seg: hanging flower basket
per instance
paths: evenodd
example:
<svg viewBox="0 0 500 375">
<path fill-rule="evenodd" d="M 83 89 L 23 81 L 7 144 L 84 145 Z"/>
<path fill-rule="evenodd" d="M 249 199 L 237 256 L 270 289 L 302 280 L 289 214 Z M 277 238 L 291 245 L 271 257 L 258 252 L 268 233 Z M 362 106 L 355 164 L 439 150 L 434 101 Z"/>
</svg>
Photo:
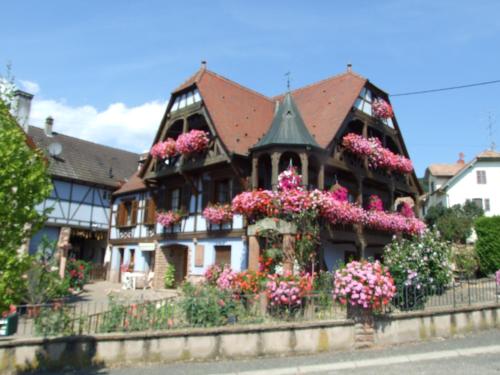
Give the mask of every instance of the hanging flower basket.
<svg viewBox="0 0 500 375">
<path fill-rule="evenodd" d="M 151 149 L 150 154 L 155 158 L 160 160 L 168 158 L 176 155 L 177 153 L 176 146 L 176 142 L 175 140 L 171 138 L 167 138 L 165 141 L 156 143 Z"/>
<path fill-rule="evenodd" d="M 167 228 L 169 228 L 181 222 L 182 219 L 184 215 L 178 211 L 174 211 L 170 210 L 171 211 L 159 212 L 157 213 L 156 218 L 157 223 L 158 223 Z"/>
<path fill-rule="evenodd" d="M 177 139 L 176 144 L 176 148 L 179 153 L 185 155 L 201 152 L 207 149 L 209 142 L 208 133 L 204 131 L 198 130 L 192 130 L 188 132 L 181 134 Z"/>
<path fill-rule="evenodd" d="M 213 204 L 215 205 L 210 205 L 206 207 L 203 211 L 202 215 L 209 223 L 214 224 L 221 224 L 231 222 L 233 218 L 233 215 L 230 204 Z"/>
<path fill-rule="evenodd" d="M 393 110 L 391 105 L 386 101 L 380 98 L 378 98 L 373 101 L 372 106 L 372 115 L 377 118 L 384 119 L 388 119 L 393 117 Z"/>
</svg>

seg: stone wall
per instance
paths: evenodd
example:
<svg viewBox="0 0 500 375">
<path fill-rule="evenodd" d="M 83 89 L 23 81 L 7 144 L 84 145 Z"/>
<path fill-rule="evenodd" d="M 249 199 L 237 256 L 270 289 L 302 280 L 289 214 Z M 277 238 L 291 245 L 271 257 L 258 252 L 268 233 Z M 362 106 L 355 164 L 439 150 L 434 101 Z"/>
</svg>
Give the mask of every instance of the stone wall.
<svg viewBox="0 0 500 375">
<path fill-rule="evenodd" d="M 119 334 L 38 339 L 17 339 L 0 341 L 0 372 L 6 373 L 33 368 L 55 369 L 69 367 L 77 368 L 93 366 L 100 367 L 107 367 L 190 360 L 199 360 L 254 357 L 269 355 L 302 354 L 355 349 L 357 335 L 354 320 L 344 320 L 259 326 L 239 326 L 205 329 L 175 330 L 171 331 Z M 415 313 L 378 317 L 374 321 L 373 344 L 377 346 L 400 344 L 428 339 L 434 337 L 449 337 L 454 335 L 492 328 L 500 328 L 499 305 L 486 306 L 434 313 Z"/>
</svg>

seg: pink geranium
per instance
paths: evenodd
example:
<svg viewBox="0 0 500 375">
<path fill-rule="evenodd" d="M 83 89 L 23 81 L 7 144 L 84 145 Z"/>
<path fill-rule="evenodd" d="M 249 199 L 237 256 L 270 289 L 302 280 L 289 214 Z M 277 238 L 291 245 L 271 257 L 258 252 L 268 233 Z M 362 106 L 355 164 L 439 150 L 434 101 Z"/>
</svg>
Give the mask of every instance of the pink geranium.
<svg viewBox="0 0 500 375">
<path fill-rule="evenodd" d="M 218 288 L 221 290 L 226 290 L 233 289 L 235 285 L 234 284 L 237 274 L 237 272 L 233 271 L 229 265 L 225 265 L 224 268 L 221 273 L 220 273 L 216 283 Z"/>
<path fill-rule="evenodd" d="M 361 262 L 355 261 L 348 263 L 345 267 L 340 269 L 335 272 L 333 297 L 341 303 L 353 306 L 358 306 L 367 309 L 378 309 L 388 304 L 395 294 L 396 290 L 393 279 L 388 270 L 377 261 L 372 263 L 365 260 Z"/>
<path fill-rule="evenodd" d="M 180 212 L 169 210 L 171 211 L 162 212 L 158 212 L 156 215 L 156 219 L 157 223 L 158 223 L 165 227 L 171 227 L 177 224 L 182 220 L 182 216 Z"/>
<path fill-rule="evenodd" d="M 383 203 L 379 196 L 375 195 L 371 195 L 369 198 L 368 205 L 368 209 L 371 211 L 383 211 L 384 207 L 383 208 Z"/>
<path fill-rule="evenodd" d="M 154 158 L 159 159 L 163 159 L 168 158 L 173 156 L 177 154 L 176 146 L 176 142 L 175 140 L 171 138 L 167 138 L 165 141 L 156 143 L 151 149 L 150 153 Z"/>
<path fill-rule="evenodd" d="M 380 98 L 378 98 L 373 101 L 372 106 L 372 112 L 373 116 L 378 118 L 385 119 L 392 118 L 393 116 L 393 110 L 391 105 L 386 101 Z"/>
<path fill-rule="evenodd" d="M 233 218 L 233 214 L 231 210 L 231 206 L 228 204 L 216 204 L 212 205 L 209 205 L 204 209 L 202 214 L 205 219 L 212 224 L 220 224 L 224 223 L 231 222 Z"/>
<path fill-rule="evenodd" d="M 204 131 L 194 129 L 186 133 L 181 134 L 177 139 L 176 144 L 176 148 L 178 152 L 185 155 L 204 151 L 208 147 L 209 141 L 209 134 Z"/>
<path fill-rule="evenodd" d="M 377 137 L 365 138 L 360 135 L 353 133 L 349 133 L 342 138 L 342 145 L 350 152 L 360 156 L 366 156 L 370 167 L 387 169 L 399 173 L 411 173 L 413 170 L 413 165 L 411 161 L 403 156 L 396 154 L 382 146 L 381 142 Z"/>
<path fill-rule="evenodd" d="M 291 166 L 286 169 L 286 170 L 279 174 L 278 179 L 278 189 L 283 191 L 296 190 L 301 189 L 302 180 L 302 176 L 298 174 L 295 167 Z"/>
<path fill-rule="evenodd" d="M 333 200 L 334 199 L 340 201 L 348 201 L 348 190 L 344 187 L 338 184 L 336 184 L 331 188 Z"/>
<path fill-rule="evenodd" d="M 401 215 L 407 218 L 414 218 L 415 216 L 414 210 L 413 209 L 408 202 L 403 202 L 400 207 L 400 209 L 399 211 Z"/>
</svg>

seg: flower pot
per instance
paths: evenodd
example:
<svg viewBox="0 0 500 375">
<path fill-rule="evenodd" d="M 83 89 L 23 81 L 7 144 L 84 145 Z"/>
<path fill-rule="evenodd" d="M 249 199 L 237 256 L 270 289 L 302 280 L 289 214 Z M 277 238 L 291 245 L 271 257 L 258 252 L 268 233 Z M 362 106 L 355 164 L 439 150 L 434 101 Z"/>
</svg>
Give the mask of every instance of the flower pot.
<svg viewBox="0 0 500 375">
<path fill-rule="evenodd" d="M 18 314 L 16 313 L 11 315 L 4 318 L 0 319 L 0 336 L 9 336 L 13 335 L 17 332 L 18 322 Z"/>
</svg>

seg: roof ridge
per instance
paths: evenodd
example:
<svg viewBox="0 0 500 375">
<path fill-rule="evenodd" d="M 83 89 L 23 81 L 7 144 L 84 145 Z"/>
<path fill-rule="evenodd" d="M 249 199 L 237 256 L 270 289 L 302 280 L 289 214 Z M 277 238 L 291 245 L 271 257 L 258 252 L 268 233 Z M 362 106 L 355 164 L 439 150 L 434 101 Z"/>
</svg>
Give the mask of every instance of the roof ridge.
<svg viewBox="0 0 500 375">
<path fill-rule="evenodd" d="M 352 75 L 357 77 L 366 81 L 368 81 L 368 79 L 357 73 L 352 71 L 347 71 L 320 80 L 303 86 L 291 91 L 291 95 L 298 92 L 312 87 L 323 83 L 334 79 L 340 78 L 341 76 Z M 272 97 L 273 98 L 278 99 L 278 98 L 286 95 L 286 91 L 285 93 L 279 94 Z"/>
<path fill-rule="evenodd" d="M 62 133 L 55 131 L 54 130 L 53 134 L 58 136 L 62 136 L 68 138 L 78 140 L 78 141 L 96 145 L 102 147 L 109 149 L 127 153 L 130 154 L 137 155 L 138 157 L 142 154 L 133 152 L 119 148 L 106 145 L 92 141 L 89 141 L 85 139 L 72 136 Z M 39 130 L 44 131 L 44 129 L 40 127 L 32 125 L 29 125 L 30 128 L 38 129 Z"/>
<path fill-rule="evenodd" d="M 269 97 L 257 91 L 247 87 L 222 75 L 208 69 L 205 69 L 205 72 L 209 73 L 218 78 L 223 80 L 232 85 L 240 88 L 246 91 L 259 96 L 271 102 L 273 102 L 272 98 Z"/>
<path fill-rule="evenodd" d="M 195 73 L 190 76 L 183 82 L 172 91 L 172 94 L 182 90 L 186 88 L 195 83 L 199 82 L 199 81 L 203 75 L 203 74 L 206 70 L 206 68 L 202 67 L 200 67 Z"/>
</svg>

